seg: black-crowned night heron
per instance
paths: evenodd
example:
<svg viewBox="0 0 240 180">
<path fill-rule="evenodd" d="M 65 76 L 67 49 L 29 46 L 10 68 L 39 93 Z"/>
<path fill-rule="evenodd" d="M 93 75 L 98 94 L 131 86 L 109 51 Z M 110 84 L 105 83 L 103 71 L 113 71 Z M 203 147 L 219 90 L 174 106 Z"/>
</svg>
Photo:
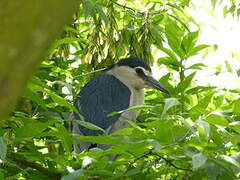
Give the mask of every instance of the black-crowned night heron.
<svg viewBox="0 0 240 180">
<path fill-rule="evenodd" d="M 124 120 L 130 120 L 135 121 L 140 111 L 130 111 L 119 114 L 113 116 L 109 116 L 110 113 L 124 110 L 132 106 L 142 105 L 144 100 L 144 93 L 143 88 L 153 88 L 169 94 L 169 91 L 162 86 L 159 82 L 152 77 L 151 68 L 145 61 L 138 58 L 127 58 L 121 60 L 107 68 L 104 73 L 93 78 L 87 84 L 81 91 L 74 104 L 84 119 L 84 120 L 104 129 L 106 134 L 110 134 L 115 131 L 128 126 L 128 123 Z M 97 131 L 88 129 L 76 124 L 73 124 L 73 133 L 88 136 L 103 135 L 102 131 Z M 76 152 L 89 149 L 93 144 L 86 142 L 81 142 L 74 146 Z M 76 120 L 80 120 L 78 113 L 74 113 L 72 117 Z M 107 146 L 96 145 L 104 150 Z"/>
</svg>

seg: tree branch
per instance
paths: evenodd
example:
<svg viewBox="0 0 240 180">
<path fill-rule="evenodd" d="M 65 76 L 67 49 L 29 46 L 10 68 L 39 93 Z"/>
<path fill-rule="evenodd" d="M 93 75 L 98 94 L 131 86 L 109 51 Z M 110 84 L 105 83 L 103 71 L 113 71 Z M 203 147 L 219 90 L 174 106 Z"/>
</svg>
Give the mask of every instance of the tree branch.
<svg viewBox="0 0 240 180">
<path fill-rule="evenodd" d="M 47 177 L 51 177 L 51 179 L 58 180 L 62 179 L 61 178 L 61 173 L 55 172 L 53 172 L 46 168 L 36 163 L 27 161 L 25 158 L 14 155 L 16 154 L 11 153 L 9 154 L 7 154 L 7 158 L 8 158 L 15 162 L 16 164 L 28 167 L 32 167 L 30 168 L 34 169 L 47 176 Z"/>
</svg>

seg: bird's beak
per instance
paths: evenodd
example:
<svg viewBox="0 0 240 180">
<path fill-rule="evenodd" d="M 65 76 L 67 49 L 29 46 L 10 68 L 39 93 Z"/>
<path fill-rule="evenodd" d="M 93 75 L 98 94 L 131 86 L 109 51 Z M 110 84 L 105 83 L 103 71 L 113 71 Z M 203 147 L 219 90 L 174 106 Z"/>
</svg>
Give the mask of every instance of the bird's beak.
<svg viewBox="0 0 240 180">
<path fill-rule="evenodd" d="M 146 82 L 147 85 L 151 88 L 153 88 L 161 91 L 167 94 L 170 94 L 170 91 L 169 91 L 160 83 L 155 79 L 153 77 L 149 76 L 145 76 L 145 78 L 144 78 Z"/>
</svg>

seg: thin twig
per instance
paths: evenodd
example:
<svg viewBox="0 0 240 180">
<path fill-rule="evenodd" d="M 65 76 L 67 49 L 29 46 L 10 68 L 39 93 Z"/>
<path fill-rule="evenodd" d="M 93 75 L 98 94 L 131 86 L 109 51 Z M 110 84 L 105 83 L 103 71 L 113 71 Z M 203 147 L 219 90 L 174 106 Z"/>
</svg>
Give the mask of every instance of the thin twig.
<svg viewBox="0 0 240 180">
<path fill-rule="evenodd" d="M 176 165 L 171 161 L 173 160 L 170 160 L 156 153 L 152 152 L 152 150 L 149 150 L 151 151 L 145 153 L 141 155 L 136 157 L 133 161 L 129 163 L 124 174 L 126 174 L 133 165 L 136 162 L 141 159 L 150 155 L 156 156 L 162 159 L 168 164 L 173 167 L 180 170 L 187 171 L 191 171 L 191 169 L 187 168 L 180 167 Z"/>
<path fill-rule="evenodd" d="M 131 162 L 129 163 L 125 172 L 123 173 L 126 174 L 127 173 L 129 169 L 133 166 L 134 163 L 143 158 L 147 156 L 153 152 L 150 151 L 137 157 Z"/>
<path fill-rule="evenodd" d="M 110 0 L 111 2 L 125 9 L 129 9 L 129 10 L 133 11 L 142 15 L 144 13 L 137 11 L 139 10 L 136 10 L 127 6 L 120 4 L 117 2 L 113 0 Z"/>
<path fill-rule="evenodd" d="M 73 77 L 75 78 L 84 76 L 92 74 L 98 72 L 106 70 L 108 68 L 103 68 L 93 71 L 83 74 L 75 76 Z"/>
<path fill-rule="evenodd" d="M 171 161 L 173 160 L 170 160 L 156 153 L 151 153 L 151 155 L 154 155 L 162 159 L 168 164 L 173 167 L 177 169 L 187 171 L 191 171 L 191 169 L 180 167 L 176 165 Z"/>
</svg>

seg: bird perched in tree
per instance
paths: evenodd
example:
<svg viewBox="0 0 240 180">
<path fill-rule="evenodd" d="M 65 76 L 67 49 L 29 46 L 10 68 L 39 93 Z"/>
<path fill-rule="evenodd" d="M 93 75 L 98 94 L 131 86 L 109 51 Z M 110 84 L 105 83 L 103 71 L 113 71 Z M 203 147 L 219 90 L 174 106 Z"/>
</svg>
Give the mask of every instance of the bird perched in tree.
<svg viewBox="0 0 240 180">
<path fill-rule="evenodd" d="M 159 82 L 152 77 L 151 68 L 144 60 L 137 58 L 127 58 L 121 60 L 107 68 L 104 73 L 97 76 L 90 80 L 80 92 L 74 104 L 77 109 L 84 120 L 93 124 L 105 130 L 105 134 L 110 134 L 117 130 L 128 126 L 127 120 L 135 121 L 140 111 L 130 111 L 117 114 L 113 116 L 109 116 L 110 113 L 127 109 L 130 107 L 143 104 L 144 98 L 144 88 L 153 88 L 169 94 L 169 91 L 162 86 Z M 73 124 L 72 133 L 88 136 L 104 135 L 102 131 L 91 130 L 77 124 Z M 75 145 L 75 152 L 79 152 L 83 150 L 87 150 L 93 145 L 88 142 L 80 142 Z M 77 112 L 73 114 L 73 119 L 78 120 L 82 120 Z M 103 149 L 107 148 L 110 146 L 99 145 L 95 145 Z"/>
</svg>

